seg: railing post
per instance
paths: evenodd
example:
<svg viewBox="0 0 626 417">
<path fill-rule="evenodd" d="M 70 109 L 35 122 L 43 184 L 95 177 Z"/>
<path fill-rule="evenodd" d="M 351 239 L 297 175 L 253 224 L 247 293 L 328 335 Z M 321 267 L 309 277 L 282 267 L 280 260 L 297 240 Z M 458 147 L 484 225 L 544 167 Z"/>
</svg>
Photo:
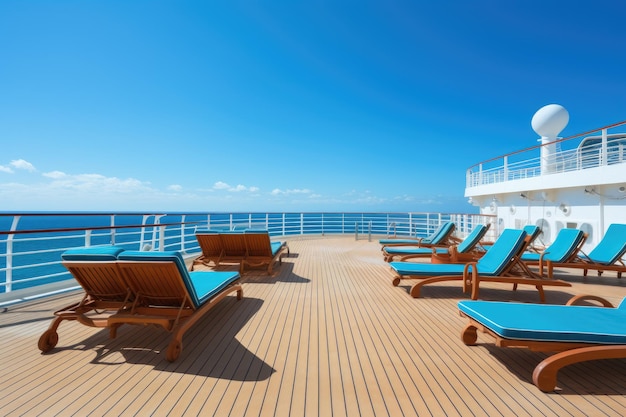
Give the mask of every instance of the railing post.
<svg viewBox="0 0 626 417">
<path fill-rule="evenodd" d="M 505 182 L 508 181 L 509 170 L 508 169 L 508 156 L 504 156 L 503 167 L 503 179 Z"/>
<path fill-rule="evenodd" d="M 12 291 L 12 267 L 13 245 L 14 236 L 11 232 L 7 237 L 6 252 L 6 271 L 5 278 L 6 276 L 5 285 L 5 292 L 9 292 Z M 14 215 L 10 231 L 16 231 L 21 216 L 15 216 Z"/>
<path fill-rule="evenodd" d="M 602 139 L 601 156 L 601 160 L 600 165 L 604 165 L 603 166 L 608 164 L 608 144 L 607 133 L 607 129 L 602 129 Z"/>
<path fill-rule="evenodd" d="M 186 224 L 185 226 L 186 215 L 183 214 L 181 217 L 180 236 L 180 251 L 184 253 L 185 251 L 185 234 Z"/>
<path fill-rule="evenodd" d="M 368 241 L 371 242 L 372 228 L 372 222 L 370 219 L 369 224 L 368 237 Z"/>
<path fill-rule="evenodd" d="M 115 224 L 115 215 L 111 215 L 110 221 L 111 231 L 111 245 L 115 245 L 116 241 L 115 236 L 116 238 L 115 231 L 116 233 Z"/>
</svg>

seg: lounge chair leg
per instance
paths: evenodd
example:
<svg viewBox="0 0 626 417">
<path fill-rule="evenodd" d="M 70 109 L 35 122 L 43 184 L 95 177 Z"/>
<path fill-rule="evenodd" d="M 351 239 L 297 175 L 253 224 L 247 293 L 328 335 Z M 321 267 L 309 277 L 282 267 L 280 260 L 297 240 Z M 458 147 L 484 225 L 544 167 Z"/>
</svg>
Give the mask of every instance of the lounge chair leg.
<svg viewBox="0 0 626 417">
<path fill-rule="evenodd" d="M 166 357 L 167 361 L 172 362 L 176 361 L 182 351 L 183 346 L 182 345 L 182 340 L 180 340 L 176 338 L 174 338 L 170 343 L 166 353 Z"/>
<path fill-rule="evenodd" d="M 56 316 L 47 330 L 43 333 L 38 342 L 38 348 L 44 353 L 48 352 L 56 346 L 58 342 L 59 338 L 57 330 L 61 322 L 66 318 L 62 316 Z"/>
<path fill-rule="evenodd" d="M 410 291 L 410 295 L 414 298 L 419 298 L 421 293 L 421 287 L 422 287 L 421 283 L 418 283 L 413 286 Z"/>
<path fill-rule="evenodd" d="M 477 327 L 473 325 L 470 322 L 464 329 L 461 336 L 463 341 L 465 345 L 471 346 L 476 344 L 477 338 Z"/>
<path fill-rule="evenodd" d="M 573 349 L 561 352 L 551 356 L 542 361 L 535 369 L 533 373 L 533 382 L 542 392 L 551 392 L 556 388 L 557 374 L 560 369 L 568 365 L 581 362 L 600 359 L 624 358 L 626 355 L 626 347 L 619 345 L 610 346 L 604 345 L 602 346 L 596 346 Z"/>
<path fill-rule="evenodd" d="M 48 352 L 56 346 L 58 342 L 59 337 L 57 332 L 53 329 L 49 329 L 43 333 L 38 342 L 38 348 L 44 353 Z"/>
<path fill-rule="evenodd" d="M 110 326 L 109 333 L 110 338 L 112 339 L 116 338 L 117 333 L 117 329 L 121 326 L 121 323 L 115 323 Z"/>
<path fill-rule="evenodd" d="M 541 302 L 544 303 L 545 303 L 545 294 L 542 286 L 541 285 L 537 285 L 536 288 L 538 290 Z"/>
</svg>

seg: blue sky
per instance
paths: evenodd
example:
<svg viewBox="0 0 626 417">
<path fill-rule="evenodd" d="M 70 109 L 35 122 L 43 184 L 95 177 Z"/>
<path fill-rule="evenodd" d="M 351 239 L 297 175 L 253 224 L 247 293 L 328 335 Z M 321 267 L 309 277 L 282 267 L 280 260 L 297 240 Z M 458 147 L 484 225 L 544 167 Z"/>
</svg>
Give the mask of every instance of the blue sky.
<svg viewBox="0 0 626 417">
<path fill-rule="evenodd" d="M 0 12 L 0 210 L 281 211 L 476 211 L 463 197 L 466 169 L 477 162 L 538 143 L 529 123 L 536 109 L 555 102 L 568 109 L 571 119 L 563 137 L 626 120 L 626 33 L 623 29 L 626 7 L 622 1 L 573 2 L 569 1 L 308 1 L 18 1 L 2 0 Z"/>
</svg>

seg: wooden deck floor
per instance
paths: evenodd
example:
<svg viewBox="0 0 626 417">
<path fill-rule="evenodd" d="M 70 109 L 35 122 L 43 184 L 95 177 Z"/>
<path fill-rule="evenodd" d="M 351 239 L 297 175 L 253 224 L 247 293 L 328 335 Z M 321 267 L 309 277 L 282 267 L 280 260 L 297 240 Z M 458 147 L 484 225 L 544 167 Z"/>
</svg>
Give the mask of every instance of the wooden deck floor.
<svg viewBox="0 0 626 417">
<path fill-rule="evenodd" d="M 546 355 L 522 349 L 502 349 L 494 347 L 486 336 L 479 335 L 479 346 L 466 347 L 459 337 L 466 320 L 458 315 L 456 301 L 467 298 L 461 291 L 459 282 L 424 287 L 422 299 L 410 298 L 406 286 L 392 287 L 389 267 L 383 262 L 378 244 L 346 237 L 291 240 L 291 253 L 269 278 L 261 270 L 245 274 L 243 301 L 229 296 L 185 335 L 183 354 L 173 365 L 164 359 L 169 335 L 158 328 L 122 326 L 116 339 L 109 339 L 108 332 L 65 321 L 59 329 L 59 345 L 49 354 L 41 355 L 36 342 L 50 322 L 54 310 L 79 298 L 75 295 L 17 307 L 0 314 L 0 415 L 122 415 L 313 416 L 514 415 L 519 416 L 626 415 L 626 360 L 607 360 L 570 366 L 559 374 L 559 391 L 548 394 L 540 392 L 531 382 L 532 369 Z M 609 273 L 604 277 L 566 276 L 575 285 L 571 288 L 548 287 L 546 294 L 548 303 L 564 304 L 571 294 L 586 293 L 606 296 L 617 304 L 626 294 L 626 282 Z M 480 292 L 484 299 L 539 301 L 535 288 L 520 288 L 514 293 L 509 285 L 493 284 Z"/>
</svg>

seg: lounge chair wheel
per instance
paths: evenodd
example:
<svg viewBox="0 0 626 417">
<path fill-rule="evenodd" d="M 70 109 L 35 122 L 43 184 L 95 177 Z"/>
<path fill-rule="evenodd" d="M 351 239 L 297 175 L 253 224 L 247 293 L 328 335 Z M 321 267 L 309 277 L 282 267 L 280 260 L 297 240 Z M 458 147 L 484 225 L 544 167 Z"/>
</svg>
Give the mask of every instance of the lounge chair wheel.
<svg viewBox="0 0 626 417">
<path fill-rule="evenodd" d="M 176 361 L 182 351 L 182 341 L 178 341 L 176 340 L 171 342 L 166 353 L 166 358 L 169 362 L 173 362 Z"/>
<path fill-rule="evenodd" d="M 477 340 L 477 328 L 471 324 L 466 326 L 462 332 L 462 341 L 463 341 L 465 345 L 471 346 L 476 344 Z"/>
<path fill-rule="evenodd" d="M 401 279 L 399 277 L 395 277 L 397 278 L 394 278 L 392 282 L 393 286 L 398 286 L 400 283 Z"/>
<path fill-rule="evenodd" d="M 54 348 L 57 344 L 59 339 L 58 334 L 55 330 L 48 330 L 43 333 L 38 342 L 38 347 L 44 354 Z"/>
</svg>

